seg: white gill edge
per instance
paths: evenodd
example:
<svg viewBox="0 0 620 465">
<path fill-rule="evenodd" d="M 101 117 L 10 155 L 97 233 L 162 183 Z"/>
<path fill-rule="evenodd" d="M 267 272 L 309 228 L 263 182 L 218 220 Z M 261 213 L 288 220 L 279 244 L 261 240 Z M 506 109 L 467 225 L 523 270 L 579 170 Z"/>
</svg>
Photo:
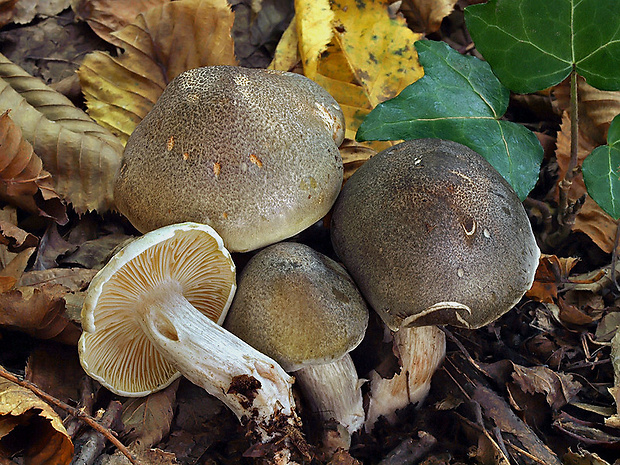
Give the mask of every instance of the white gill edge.
<svg viewBox="0 0 620 465">
<path fill-rule="evenodd" d="M 235 265 L 219 234 L 211 227 L 205 224 L 187 222 L 166 226 L 149 232 L 135 239 L 114 255 L 104 267 L 95 276 L 91 281 L 82 309 L 81 320 L 83 331 L 93 332 L 96 330 L 94 318 L 94 312 L 105 283 L 120 269 L 127 263 L 151 247 L 173 237 L 178 231 L 201 230 L 215 239 L 219 250 L 231 264 L 231 269 L 235 271 Z M 236 284 L 231 289 L 224 311 L 218 323 L 222 323 L 236 291 Z"/>
</svg>

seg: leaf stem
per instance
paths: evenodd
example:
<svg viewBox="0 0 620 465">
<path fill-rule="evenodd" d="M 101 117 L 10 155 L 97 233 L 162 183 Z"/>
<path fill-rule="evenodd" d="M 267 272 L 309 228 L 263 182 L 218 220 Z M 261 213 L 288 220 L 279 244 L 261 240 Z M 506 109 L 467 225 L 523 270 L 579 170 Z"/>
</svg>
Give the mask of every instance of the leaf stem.
<svg viewBox="0 0 620 465">
<path fill-rule="evenodd" d="M 578 169 L 578 127 L 579 123 L 578 104 L 578 91 L 577 74 L 574 65 L 570 75 L 570 117 L 571 137 L 570 160 L 564 177 L 559 184 L 559 198 L 558 221 L 561 228 L 566 228 L 571 229 L 574 222 L 577 211 L 571 203 L 569 196 L 569 192 Z"/>
<path fill-rule="evenodd" d="M 134 465 L 139 465 L 127 448 L 117 439 L 114 432 L 100 424 L 96 419 L 82 411 L 69 405 L 62 401 L 54 397 L 42 390 L 37 386 L 29 381 L 21 379 L 4 369 L 4 367 L 0 366 L 0 377 L 4 378 L 17 384 L 22 387 L 30 390 L 36 395 L 46 402 L 66 411 L 71 415 L 80 419 L 100 433 L 117 447 L 129 460 Z"/>
</svg>

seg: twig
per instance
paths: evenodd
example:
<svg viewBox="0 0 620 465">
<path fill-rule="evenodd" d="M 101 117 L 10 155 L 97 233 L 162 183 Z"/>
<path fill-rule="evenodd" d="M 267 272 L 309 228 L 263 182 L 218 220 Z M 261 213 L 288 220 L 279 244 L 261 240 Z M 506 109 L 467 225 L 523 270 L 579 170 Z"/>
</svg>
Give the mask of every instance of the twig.
<svg viewBox="0 0 620 465">
<path fill-rule="evenodd" d="M 80 438 L 81 447 L 78 454 L 74 456 L 71 465 L 90 465 L 94 463 L 101 454 L 104 449 L 106 442 L 106 438 L 99 432 L 91 430 Z M 117 401 L 111 401 L 108 407 L 102 415 L 99 423 L 106 428 L 113 428 L 113 425 L 121 422 L 122 404 Z"/>
<path fill-rule="evenodd" d="M 95 396 L 92 378 L 85 376 L 80 380 L 80 400 L 78 405 L 80 410 L 88 415 L 92 415 L 94 403 L 95 403 Z M 74 438 L 77 434 L 82 423 L 78 418 L 72 417 L 65 427 L 70 437 Z"/>
<path fill-rule="evenodd" d="M 0 376 L 19 385 L 31 391 L 46 402 L 66 411 L 71 415 L 80 419 L 107 438 L 122 453 L 126 456 L 133 465 L 139 465 L 130 452 L 116 437 L 114 432 L 104 427 L 95 419 L 91 416 L 80 410 L 67 404 L 45 392 L 33 383 L 26 380 L 22 380 L 17 377 L 0 366 Z"/>
<path fill-rule="evenodd" d="M 418 433 L 419 438 L 417 441 L 412 438 L 406 439 L 390 452 L 384 459 L 379 462 L 379 465 L 410 465 L 418 462 L 427 455 L 437 444 L 437 439 L 429 433 L 422 431 Z"/>
</svg>

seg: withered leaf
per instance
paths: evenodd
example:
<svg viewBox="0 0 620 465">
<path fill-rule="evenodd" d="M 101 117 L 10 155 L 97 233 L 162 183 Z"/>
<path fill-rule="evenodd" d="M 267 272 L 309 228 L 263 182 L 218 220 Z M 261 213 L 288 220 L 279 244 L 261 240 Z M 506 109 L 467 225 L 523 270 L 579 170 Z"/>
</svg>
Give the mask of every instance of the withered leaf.
<svg viewBox="0 0 620 465">
<path fill-rule="evenodd" d="M 78 72 L 90 114 L 98 123 L 114 132 L 125 142 L 135 127 L 150 110 L 169 82 L 180 73 L 191 68 L 210 65 L 236 65 L 234 47 L 230 32 L 233 22 L 233 14 L 225 0 L 180 0 L 155 7 L 139 15 L 133 23 L 114 33 L 124 51 L 118 58 L 103 52 L 93 52 L 86 57 Z"/>
<path fill-rule="evenodd" d="M 10 117 L 8 109 L 0 117 L 0 198 L 29 212 L 54 218 L 61 224 L 68 222 L 66 211 L 54 189 L 50 173 L 42 169 L 43 164 L 40 158 L 35 154 L 31 144 L 23 138 L 21 128 L 14 123 Z M 46 205 L 51 211 L 46 211 Z"/>
<path fill-rule="evenodd" d="M 121 29 L 129 24 L 135 19 L 137 15 L 153 7 L 158 6 L 170 1 L 171 0 L 71 0 L 71 7 L 75 13 L 77 19 L 85 20 L 95 33 L 104 40 L 118 46 L 122 46 L 122 42 L 116 37 L 112 33 Z"/>
<path fill-rule="evenodd" d="M 73 445 L 65 430 L 61 420 L 51 407 L 40 399 L 29 390 L 0 377 L 0 457 L 4 455 L 9 456 L 15 453 L 22 451 L 29 465 L 62 465 L 71 463 L 73 452 Z"/>
<path fill-rule="evenodd" d="M 0 220 L 0 244 L 7 245 L 10 252 L 19 252 L 28 248 L 37 246 L 39 241 L 37 237 L 23 230 L 11 222 Z"/>
<path fill-rule="evenodd" d="M 527 393 L 537 393 L 544 394 L 549 405 L 556 411 L 573 400 L 581 389 L 581 385 L 573 379 L 572 375 L 556 372 L 545 366 L 525 367 L 513 363 L 514 370 L 512 377 L 522 390 Z"/>
<path fill-rule="evenodd" d="M 130 399 L 124 404 L 123 409 L 122 419 L 127 435 L 127 440 L 132 444 L 135 449 L 148 449 L 160 442 L 162 438 L 168 434 L 174 413 L 173 406 L 175 402 L 177 389 L 179 384 L 179 379 L 165 389 L 141 398 Z"/>
<path fill-rule="evenodd" d="M 66 288 L 58 284 L 43 284 L 36 287 L 19 287 L 0 294 L 0 306 L 3 310 L 0 314 L 0 325 L 15 330 L 20 330 L 41 339 L 55 338 L 68 343 L 76 343 L 81 331 L 75 324 L 70 322 L 64 314 L 64 302 L 62 298 L 67 292 Z"/>
<path fill-rule="evenodd" d="M 109 132 L 95 123 L 82 111 L 77 108 L 64 96 L 51 89 L 40 80 L 30 75 L 0 54 L 0 111 L 11 110 L 11 118 L 21 128 L 24 138 L 32 144 L 35 152 L 43 162 L 43 168 L 51 173 L 56 192 L 68 203 L 72 204 L 78 213 L 94 210 L 101 212 L 111 209 L 113 205 L 113 183 L 122 155 L 122 145 L 118 139 Z"/>
</svg>

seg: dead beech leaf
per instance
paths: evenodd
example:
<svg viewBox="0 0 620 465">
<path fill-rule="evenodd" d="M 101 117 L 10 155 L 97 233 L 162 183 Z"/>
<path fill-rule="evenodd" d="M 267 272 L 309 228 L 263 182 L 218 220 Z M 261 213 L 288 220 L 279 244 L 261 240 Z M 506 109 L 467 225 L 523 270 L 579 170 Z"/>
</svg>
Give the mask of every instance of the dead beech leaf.
<svg viewBox="0 0 620 465">
<path fill-rule="evenodd" d="M 515 364 L 513 364 L 514 371 L 512 375 L 514 380 L 524 392 L 532 394 L 537 393 L 544 394 L 549 405 L 556 411 L 573 400 L 581 389 L 581 385 L 573 379 L 572 375 L 556 372 L 545 366 L 536 366 L 530 368 Z"/>
<path fill-rule="evenodd" d="M 28 264 L 29 259 L 35 250 L 34 246 L 29 248 L 25 249 L 13 258 L 9 264 L 0 271 L 0 279 L 2 279 L 3 287 L 1 292 L 5 292 L 12 288 L 21 279 Z M 7 288 L 4 288 L 4 286 L 8 285 L 11 280 L 14 284 Z"/>
<path fill-rule="evenodd" d="M 127 435 L 127 439 L 134 448 L 139 449 L 148 449 L 160 442 L 169 432 L 174 414 L 174 407 L 179 380 L 177 380 L 165 389 L 141 398 L 136 398 L 130 399 L 124 404 L 123 409 L 122 419 Z"/>
<path fill-rule="evenodd" d="M 169 2 L 171 0 L 71 0 L 71 7 L 75 14 L 77 19 L 86 21 L 93 31 L 104 40 L 117 46 L 121 46 L 119 39 L 112 34 L 133 22 L 137 15 L 159 5 Z"/>
<path fill-rule="evenodd" d="M 34 152 L 31 144 L 23 138 L 21 128 L 11 120 L 8 109 L 0 117 L 0 198 L 29 212 L 53 218 L 60 224 L 66 224 L 68 220 L 66 209 L 55 192 L 50 173 L 44 170 L 42 161 Z"/>
<path fill-rule="evenodd" d="M 19 0 L 16 5 L 13 20 L 16 24 L 28 24 L 37 16 L 55 16 L 70 6 L 70 0 Z"/>
<path fill-rule="evenodd" d="M 77 292 L 85 290 L 92 279 L 97 272 L 97 270 L 82 268 L 52 268 L 50 269 L 35 271 L 29 271 L 22 274 L 18 281 L 18 286 L 39 286 L 45 284 L 58 284 L 63 286 L 68 292 Z"/>
<path fill-rule="evenodd" d="M 15 11 L 15 6 L 18 0 L 0 0 L 0 28 L 12 22 Z"/>
<path fill-rule="evenodd" d="M 552 303 L 557 297 L 558 285 L 567 282 L 571 270 L 577 263 L 579 259 L 574 257 L 562 258 L 553 255 L 543 254 L 540 258 L 540 262 L 535 274 L 533 285 L 526 293 L 527 297 L 540 302 Z"/>
<path fill-rule="evenodd" d="M 80 333 L 80 329 L 67 319 L 64 313 L 64 304 L 63 297 L 67 292 L 66 288 L 58 284 L 43 284 L 39 286 L 18 287 L 0 294 L 0 306 L 3 310 L 0 314 L 0 327 L 6 327 L 10 329 L 22 331 L 41 339 L 48 339 L 55 338 L 67 343 L 77 343 Z"/>
<path fill-rule="evenodd" d="M 458 0 L 405 0 L 401 8 L 401 10 L 405 16 L 410 27 L 416 32 L 427 34 L 437 31 L 440 27 L 443 19 L 453 11 L 454 7 Z"/>
<path fill-rule="evenodd" d="M 233 42 L 230 32 L 233 22 L 233 14 L 225 0 L 180 0 L 155 7 L 139 15 L 132 24 L 113 34 L 119 40 L 124 52 L 118 58 L 97 50 L 87 56 L 78 71 L 89 113 L 99 124 L 115 133 L 125 143 L 135 127 L 150 110 L 169 82 L 186 69 L 210 65 L 236 65 Z"/>
<path fill-rule="evenodd" d="M 40 399 L 29 390 L 5 379 L 0 378 L 0 456 L 10 456 L 19 452 L 25 456 L 27 465 L 62 465 L 71 463 L 73 455 L 73 445 L 59 417 L 50 406 Z"/>
<path fill-rule="evenodd" d="M 327 0 L 295 0 L 297 42 L 293 40 L 293 26 L 289 27 L 277 49 L 270 68 L 289 70 L 293 67 L 292 58 L 298 48 L 303 68 L 303 73 L 326 89 L 338 102 L 343 110 L 347 124 L 345 137 L 354 140 L 357 129 L 366 115 L 379 103 L 395 96 L 403 89 L 423 75 L 413 43 L 422 36 L 410 30 L 401 14 L 392 14 L 389 1 L 357 2 L 353 0 L 346 0 L 338 3 Z M 377 151 L 391 145 L 385 142 L 368 144 Z"/>
<path fill-rule="evenodd" d="M 350 177 L 360 166 L 377 153 L 374 149 L 364 144 L 362 144 L 350 139 L 345 139 L 339 148 L 344 167 L 343 181 L 346 182 Z"/>
<path fill-rule="evenodd" d="M 19 252 L 28 248 L 37 246 L 39 241 L 37 237 L 23 230 L 11 222 L 0 220 L 0 244 L 7 245 L 10 252 Z"/>
<path fill-rule="evenodd" d="M 32 144 L 35 152 L 43 162 L 43 168 L 51 173 L 55 190 L 67 203 L 71 203 L 78 213 L 94 210 L 105 212 L 113 207 L 113 183 L 122 155 L 122 145 L 118 139 L 105 129 L 95 123 L 82 111 L 77 108 L 64 96 L 51 89 L 40 80 L 30 75 L 0 54 L 0 111 L 11 110 L 11 118 L 21 128 L 24 138 Z"/>
</svg>

